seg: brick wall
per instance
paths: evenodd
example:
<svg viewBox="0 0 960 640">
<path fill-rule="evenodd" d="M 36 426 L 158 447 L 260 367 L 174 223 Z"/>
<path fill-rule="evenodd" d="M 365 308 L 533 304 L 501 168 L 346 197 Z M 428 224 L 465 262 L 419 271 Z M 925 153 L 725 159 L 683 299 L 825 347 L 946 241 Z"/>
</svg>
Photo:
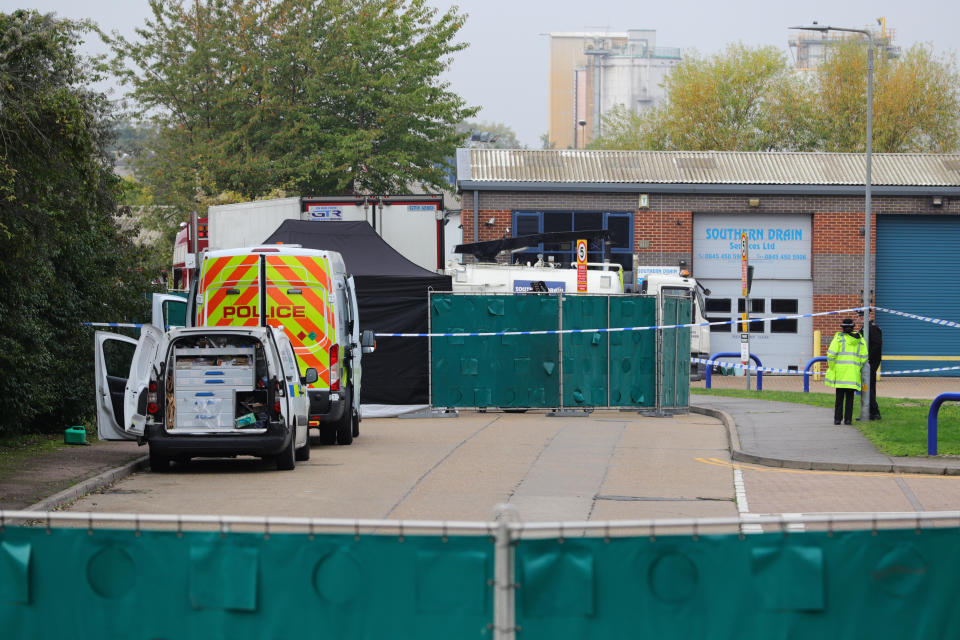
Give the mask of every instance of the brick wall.
<svg viewBox="0 0 960 640">
<path fill-rule="evenodd" d="M 633 213 L 635 250 L 641 263 L 648 265 L 676 265 L 680 258 L 693 265 L 693 216 L 697 213 L 802 214 L 812 215 L 812 271 L 815 312 L 858 306 L 862 299 L 863 265 L 863 196 L 688 194 L 649 194 L 649 208 L 638 209 L 638 193 L 482 191 L 478 194 L 481 241 L 503 237 L 512 226 L 512 213 L 516 210 L 540 211 L 561 210 L 597 210 Z M 875 254 L 877 218 L 886 215 L 960 215 L 960 198 L 945 198 L 942 206 L 934 207 L 930 196 L 886 196 L 874 194 L 872 201 L 871 245 Z M 473 242 L 473 191 L 463 192 L 463 242 Z M 832 336 L 836 326 L 836 317 L 815 319 L 814 327 Z M 759 207 L 749 207 L 751 197 L 759 200 Z M 486 224 L 493 217 L 494 225 Z"/>
</svg>

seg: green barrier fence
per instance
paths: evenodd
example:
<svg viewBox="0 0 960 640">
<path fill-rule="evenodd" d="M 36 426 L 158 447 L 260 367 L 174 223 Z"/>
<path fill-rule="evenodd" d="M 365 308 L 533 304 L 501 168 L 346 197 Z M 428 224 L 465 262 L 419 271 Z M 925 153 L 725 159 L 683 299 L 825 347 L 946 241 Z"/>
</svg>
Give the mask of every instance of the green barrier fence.
<svg viewBox="0 0 960 640">
<path fill-rule="evenodd" d="M 0 627 L 4 638 L 40 638 L 245 639 L 314 637 L 343 638 L 483 638 L 493 620 L 490 581 L 493 577 L 493 545 L 488 537 L 397 537 L 329 535 L 236 533 L 135 531 L 25 528 L 6 527 L 0 538 Z"/>
<path fill-rule="evenodd" d="M 960 607 L 955 606 L 960 589 L 957 577 L 960 530 L 902 530 L 807 533 L 681 537 L 583 539 L 520 541 L 517 546 L 517 624 L 526 640 L 655 638 L 659 640 L 701 638 L 764 640 L 775 638 L 944 638 L 960 636 Z"/>
<path fill-rule="evenodd" d="M 288 533 L 242 533 L 111 530 L 4 526 L 0 532 L 0 628 L 6 638 L 115 638 L 170 639 L 331 637 L 341 639 L 493 638 L 498 639 L 634 638 L 689 639 L 951 638 L 960 635 L 959 583 L 956 578 L 960 550 L 956 511 L 948 528 L 857 530 L 752 534 L 662 535 L 583 537 L 574 523 L 551 538 L 530 539 L 522 524 L 470 523 L 490 535 L 447 536 L 443 530 L 415 536 Z"/>
<path fill-rule="evenodd" d="M 448 336 L 431 338 L 431 404 L 435 407 L 570 408 L 609 407 L 668 408 L 687 409 L 689 397 L 689 328 L 662 330 L 605 331 L 532 335 Z M 689 323 L 691 307 L 689 298 L 645 296 L 615 296 L 512 294 L 476 295 L 433 293 L 430 301 L 431 333 L 495 333 L 519 331 L 554 331 L 656 326 Z"/>
</svg>

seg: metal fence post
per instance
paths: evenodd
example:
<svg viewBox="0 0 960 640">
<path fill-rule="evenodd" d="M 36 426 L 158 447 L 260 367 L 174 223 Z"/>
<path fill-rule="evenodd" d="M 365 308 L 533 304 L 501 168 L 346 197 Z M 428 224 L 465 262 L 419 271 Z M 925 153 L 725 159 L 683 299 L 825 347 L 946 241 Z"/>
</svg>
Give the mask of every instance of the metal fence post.
<svg viewBox="0 0 960 640">
<path fill-rule="evenodd" d="M 516 591 L 513 548 L 509 526 L 511 513 L 515 517 L 517 512 L 510 506 L 499 513 L 495 542 L 494 609 L 494 640 L 515 640 L 516 634 L 515 603 Z"/>
<path fill-rule="evenodd" d="M 606 362 L 607 366 L 606 371 L 606 404 L 607 408 L 611 408 L 612 385 L 611 372 L 612 368 L 611 363 L 611 332 L 607 331 L 605 336 L 606 344 Z M 611 296 L 609 293 L 606 297 L 606 317 L 605 328 L 610 330 L 611 322 Z"/>
<path fill-rule="evenodd" d="M 428 407 L 433 408 L 432 385 L 432 314 L 432 306 L 433 290 L 428 290 L 428 307 L 427 311 L 428 319 L 428 400 Z"/>
<path fill-rule="evenodd" d="M 564 386 L 563 377 L 564 373 L 563 360 L 563 348 L 562 344 L 563 338 L 563 307 L 564 297 L 562 293 L 558 293 L 557 299 L 558 303 L 558 323 L 559 333 L 557 334 L 558 340 L 558 365 L 557 369 L 559 372 L 559 404 L 560 408 L 564 408 Z"/>
</svg>

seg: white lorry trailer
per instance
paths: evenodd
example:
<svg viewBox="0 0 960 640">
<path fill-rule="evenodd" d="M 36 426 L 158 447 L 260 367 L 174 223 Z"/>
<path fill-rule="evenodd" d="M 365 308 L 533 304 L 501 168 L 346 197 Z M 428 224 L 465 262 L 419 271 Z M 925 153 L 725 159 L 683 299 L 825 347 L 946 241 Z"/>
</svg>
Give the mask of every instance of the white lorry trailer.
<svg viewBox="0 0 960 640">
<path fill-rule="evenodd" d="M 377 196 L 295 197 L 211 206 L 208 211 L 209 251 L 222 250 L 261 245 L 286 220 L 303 220 L 326 224 L 335 224 L 340 221 L 367 221 L 385 241 L 410 261 L 425 269 L 435 272 L 443 271 L 445 258 L 443 197 L 437 194 L 418 195 Z"/>
<path fill-rule="evenodd" d="M 446 274 L 451 276 L 453 292 L 484 293 L 526 293 L 544 287 L 548 293 L 577 293 L 577 268 L 565 267 L 559 264 L 539 262 L 534 265 L 483 263 L 459 264 L 450 260 L 447 264 Z M 586 294 L 624 294 L 622 267 L 615 263 L 588 263 Z"/>
</svg>

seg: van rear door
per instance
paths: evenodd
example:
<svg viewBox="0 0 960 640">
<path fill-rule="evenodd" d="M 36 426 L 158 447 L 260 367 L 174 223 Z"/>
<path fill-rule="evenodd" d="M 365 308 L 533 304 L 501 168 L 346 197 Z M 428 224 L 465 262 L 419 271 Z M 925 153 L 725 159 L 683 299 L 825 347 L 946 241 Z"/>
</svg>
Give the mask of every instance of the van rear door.
<svg viewBox="0 0 960 640">
<path fill-rule="evenodd" d="M 123 418 L 124 397 L 127 380 L 137 341 L 126 336 L 108 332 L 96 331 L 95 336 L 95 378 L 98 437 L 102 440 L 134 440 L 137 436 L 127 433 L 119 423 Z"/>
<path fill-rule="evenodd" d="M 155 326 L 163 330 L 173 327 L 181 327 L 186 326 L 186 315 L 187 299 L 182 296 L 166 294 L 154 293 L 152 297 L 152 318 L 151 323 Z"/>
<path fill-rule="evenodd" d="M 361 379 L 362 369 L 361 365 L 362 351 L 360 340 L 359 315 L 355 284 L 353 276 L 348 276 L 347 281 L 347 286 L 346 290 L 349 308 L 350 346 L 350 352 L 353 390 L 352 399 L 352 404 L 355 412 L 359 415 L 361 390 Z"/>
<path fill-rule="evenodd" d="M 296 354 L 301 377 L 311 367 L 317 370 L 318 380 L 307 387 L 311 389 L 329 389 L 329 350 L 336 338 L 329 262 L 325 257 L 277 253 L 265 255 L 266 307 L 267 324 L 274 327 L 283 326 Z"/>
<path fill-rule="evenodd" d="M 260 304 L 259 288 L 260 268 L 260 254 L 241 254 L 232 256 L 208 257 L 204 259 L 200 280 L 200 295 L 197 306 L 196 321 L 197 326 L 260 326 L 259 312 Z"/>
<path fill-rule="evenodd" d="M 122 424 L 125 431 L 132 434 L 143 435 L 145 429 L 148 386 L 156 355 L 164 335 L 159 329 L 151 325 L 144 325 L 141 329 L 141 336 L 136 346 L 125 387 L 123 402 L 123 414 L 124 420 Z"/>
</svg>

